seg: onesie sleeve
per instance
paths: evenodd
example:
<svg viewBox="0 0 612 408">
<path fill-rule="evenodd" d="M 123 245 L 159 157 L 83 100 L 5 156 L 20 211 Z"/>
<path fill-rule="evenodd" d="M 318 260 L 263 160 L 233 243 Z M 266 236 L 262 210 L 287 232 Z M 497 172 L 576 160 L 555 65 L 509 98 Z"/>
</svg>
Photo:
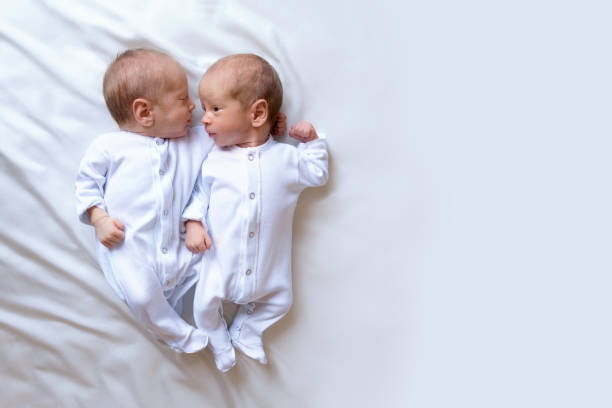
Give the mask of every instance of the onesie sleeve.
<svg viewBox="0 0 612 408">
<path fill-rule="evenodd" d="M 306 143 L 301 143 L 297 145 L 298 155 L 298 172 L 299 184 L 308 187 L 312 187 L 324 185 L 328 179 L 328 156 L 326 139 L 324 134 L 320 134 L 319 138 Z"/>
<path fill-rule="evenodd" d="M 103 148 L 95 140 L 87 150 L 81 162 L 76 179 L 76 187 L 77 213 L 80 221 L 91 226 L 91 223 L 87 210 L 92 207 L 97 206 L 107 211 L 106 205 L 104 201 L 104 189 L 106 182 L 106 178 L 110 162 L 109 157 Z"/>
<path fill-rule="evenodd" d="M 182 221 L 193 220 L 199 220 L 208 229 L 205 221 L 208 209 L 210 194 L 210 181 L 202 175 L 205 171 L 205 161 L 202 167 L 188 202 L 182 214 Z"/>
</svg>

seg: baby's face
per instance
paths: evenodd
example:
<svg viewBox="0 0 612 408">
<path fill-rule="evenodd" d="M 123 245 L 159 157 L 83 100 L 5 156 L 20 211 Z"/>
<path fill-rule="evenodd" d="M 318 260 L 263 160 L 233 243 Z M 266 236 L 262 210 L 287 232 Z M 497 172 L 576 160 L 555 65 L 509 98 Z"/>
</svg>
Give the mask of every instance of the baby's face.
<svg viewBox="0 0 612 408">
<path fill-rule="evenodd" d="M 206 74 L 202 79 L 199 86 L 199 95 L 204 113 L 202 120 L 208 134 L 219 147 L 229 146 L 244 143 L 248 135 L 251 128 L 250 115 L 250 110 L 243 107 L 241 103 L 230 95 L 230 86 L 229 79 L 221 74 Z"/>
<path fill-rule="evenodd" d="M 151 132 L 153 136 L 165 138 L 176 138 L 184 136 L 188 130 L 188 126 L 191 121 L 191 113 L 195 107 L 189 96 L 186 74 L 182 68 L 176 64 L 170 64 L 166 67 L 167 75 L 167 83 L 162 95 L 158 99 L 157 103 L 153 105 L 154 123 Z"/>
</svg>

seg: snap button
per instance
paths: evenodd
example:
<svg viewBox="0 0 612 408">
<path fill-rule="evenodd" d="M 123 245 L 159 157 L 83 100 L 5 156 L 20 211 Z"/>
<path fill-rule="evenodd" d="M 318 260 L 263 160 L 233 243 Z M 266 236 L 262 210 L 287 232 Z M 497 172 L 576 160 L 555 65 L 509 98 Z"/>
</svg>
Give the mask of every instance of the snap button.
<svg viewBox="0 0 612 408">
<path fill-rule="evenodd" d="M 163 254 L 167 254 L 168 250 L 166 247 L 163 247 L 161 250 L 161 251 Z"/>
<path fill-rule="evenodd" d="M 255 160 L 254 159 L 254 157 L 253 153 L 251 153 L 248 155 L 248 159 L 251 161 Z"/>
<path fill-rule="evenodd" d="M 247 269 L 246 272 L 246 274 L 247 276 L 251 274 L 252 273 L 251 269 Z"/>
<path fill-rule="evenodd" d="M 255 192 L 254 194 L 253 192 L 249 194 L 250 199 L 254 199 L 255 197 Z"/>
<path fill-rule="evenodd" d="M 250 237 L 248 238 L 253 238 L 255 234 L 253 233 L 255 232 L 250 232 L 248 236 Z"/>
</svg>

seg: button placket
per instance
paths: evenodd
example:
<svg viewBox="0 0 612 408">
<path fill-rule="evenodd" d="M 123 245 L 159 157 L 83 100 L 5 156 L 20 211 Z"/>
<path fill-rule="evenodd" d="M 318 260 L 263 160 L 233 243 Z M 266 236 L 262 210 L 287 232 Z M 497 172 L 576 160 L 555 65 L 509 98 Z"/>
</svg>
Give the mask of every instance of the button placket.
<svg viewBox="0 0 612 408">
<path fill-rule="evenodd" d="M 247 186 L 248 198 L 247 203 L 248 213 L 246 223 L 243 227 L 246 229 L 243 236 L 246 241 L 244 262 L 245 270 L 244 275 L 246 280 L 245 293 L 252 292 L 256 288 L 257 264 L 257 242 L 253 239 L 256 235 L 258 221 L 261 202 L 260 157 L 260 150 L 254 150 L 246 152 L 245 162 L 247 173 Z"/>
<path fill-rule="evenodd" d="M 255 152 L 249 152 L 247 155 L 248 160 L 251 162 L 248 166 L 249 179 L 249 183 L 251 186 L 251 193 L 250 191 L 249 197 L 251 200 L 255 199 L 256 195 L 253 187 L 256 187 L 258 180 L 253 180 L 253 175 L 257 170 L 256 166 L 253 166 L 255 158 Z M 252 182 L 255 181 L 255 183 Z"/>
<path fill-rule="evenodd" d="M 166 139 L 160 138 L 155 138 L 150 141 L 152 155 L 151 170 L 153 178 L 153 183 L 151 187 L 154 191 L 157 197 L 155 210 L 160 234 L 156 239 L 154 244 L 158 249 L 157 255 L 158 272 L 164 283 L 170 286 L 173 285 L 171 272 L 174 268 L 173 261 L 169 255 L 173 247 L 172 236 L 172 229 L 174 225 L 168 218 L 169 211 L 172 207 L 172 177 L 170 177 L 170 169 L 172 165 L 172 159 L 171 154 L 173 147 Z"/>
<path fill-rule="evenodd" d="M 164 139 L 160 138 L 156 140 L 157 150 L 159 157 L 158 168 L 160 192 L 161 193 L 159 205 L 159 220 L 161 229 L 160 244 L 160 250 L 163 255 L 167 255 L 170 251 L 172 245 L 172 230 L 173 224 L 168 219 L 169 210 L 172 205 L 172 177 L 166 177 L 166 174 L 169 174 L 168 170 L 170 166 L 170 149 L 173 147 Z M 168 259 L 165 259 L 160 266 L 170 283 L 173 277 L 166 271 Z"/>
</svg>

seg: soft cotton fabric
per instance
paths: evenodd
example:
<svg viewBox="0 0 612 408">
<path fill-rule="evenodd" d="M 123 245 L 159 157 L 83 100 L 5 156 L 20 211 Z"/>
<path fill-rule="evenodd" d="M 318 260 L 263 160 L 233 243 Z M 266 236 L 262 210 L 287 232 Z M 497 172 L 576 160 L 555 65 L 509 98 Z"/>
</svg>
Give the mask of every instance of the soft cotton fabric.
<svg viewBox="0 0 612 408">
<path fill-rule="evenodd" d="M 292 304 L 291 270 L 292 219 L 298 198 L 304 187 L 325 185 L 328 176 L 327 147 L 324 138 L 295 146 L 279 143 L 271 137 L 262 145 L 251 148 L 230 147 L 224 148 L 214 147 L 203 164 L 192 198 L 184 212 L 184 218 L 203 221 L 213 241 L 212 249 L 206 251 L 203 259 L 201 277 L 196 287 L 194 306 L 195 323 L 208 334 L 212 349 L 218 356 L 232 351 L 231 343 L 248 356 L 263 363 L 267 363 L 261 338 L 263 331 L 286 314 Z M 240 305 L 229 331 L 220 311 L 224 300 Z"/>
<path fill-rule="evenodd" d="M 175 310 L 181 298 L 197 279 L 196 266 L 200 257 L 191 253 L 184 245 L 184 228 L 180 221 L 181 212 L 187 202 L 203 160 L 213 145 L 201 125 L 190 130 L 185 137 L 170 139 L 155 138 L 125 131 L 112 132 L 98 136 L 91 144 L 83 157 L 76 180 L 77 211 L 82 222 L 91 224 L 86 210 L 96 205 L 103 209 L 112 217 L 121 220 L 125 227 L 125 241 L 109 250 L 98 241 L 98 258 L 107 280 L 118 296 L 125 301 L 144 326 L 177 351 L 194 352 L 206 347 L 207 339 L 205 335 L 183 320 Z"/>
</svg>

